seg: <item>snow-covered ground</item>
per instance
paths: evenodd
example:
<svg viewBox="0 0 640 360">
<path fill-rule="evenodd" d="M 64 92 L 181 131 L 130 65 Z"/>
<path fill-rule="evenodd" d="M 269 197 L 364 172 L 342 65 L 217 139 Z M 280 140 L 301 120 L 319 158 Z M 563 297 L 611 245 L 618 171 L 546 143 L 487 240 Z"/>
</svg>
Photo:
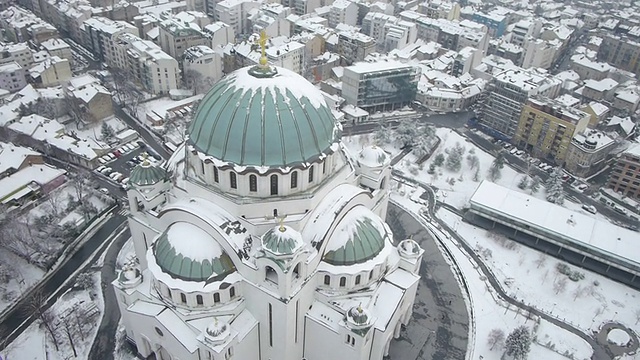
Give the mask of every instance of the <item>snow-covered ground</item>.
<svg viewBox="0 0 640 360">
<path fill-rule="evenodd" d="M 584 279 L 575 282 L 556 270 L 559 260 L 507 239 L 500 238 L 461 220 L 457 215 L 445 209 L 440 209 L 436 214 L 468 242 L 470 246 L 476 249 L 496 277 L 503 285 L 504 291 L 515 297 L 566 322 L 570 323 L 586 332 L 599 329 L 602 324 L 611 320 L 620 322 L 640 334 L 640 301 L 640 292 L 592 272 L 569 265 L 571 269 L 584 274 Z"/>
<path fill-rule="evenodd" d="M 22 293 L 42 279 L 44 271 L 36 266 L 29 263 L 25 260 L 12 252 L 4 248 L 0 248 L 0 264 L 3 264 L 3 271 L 8 271 L 9 282 L 2 284 L 0 282 L 0 313 L 6 309 L 10 304 L 14 302 L 20 297 Z"/>
<path fill-rule="evenodd" d="M 49 309 L 54 318 L 52 323 L 57 325 L 56 333 L 60 349 L 57 352 L 49 334 L 37 319 L 2 352 L 0 358 L 11 360 L 15 359 L 24 360 L 40 360 L 44 359 L 55 360 L 64 360 L 74 358 L 72 348 L 66 332 L 64 323 L 68 324 L 72 339 L 79 359 L 86 359 L 96 334 L 104 307 L 100 284 L 100 272 L 92 273 L 93 288 L 88 290 L 73 290 L 66 293 Z"/>
<path fill-rule="evenodd" d="M 452 255 L 466 282 L 470 295 L 470 305 L 473 316 L 472 320 L 474 333 L 470 334 L 470 359 L 482 358 L 486 360 L 497 360 L 501 358 L 502 352 L 498 346 L 493 349 L 487 341 L 489 333 L 494 329 L 500 329 L 507 335 L 514 329 L 521 325 L 527 326 L 533 333 L 535 340 L 531 348 L 529 359 L 568 359 L 570 353 L 576 359 L 586 359 L 590 358 L 592 351 L 588 343 L 577 336 L 544 320 L 532 316 L 511 306 L 499 299 L 491 286 L 472 260 L 446 234 L 439 232 L 441 238 L 445 240 L 445 244 Z M 392 199 L 411 212 L 417 215 L 423 206 L 411 200 L 411 189 L 405 186 L 405 195 L 392 194 Z M 422 190 L 418 189 L 413 195 L 414 199 Z M 426 219 L 418 216 L 425 224 Z"/>
<path fill-rule="evenodd" d="M 127 129 L 127 125 L 121 120 L 114 116 L 110 116 L 112 117 L 107 118 L 102 121 L 99 121 L 80 128 L 73 122 L 65 125 L 65 129 L 68 133 L 72 132 L 76 134 L 81 138 L 88 138 L 93 139 L 98 141 L 102 141 L 102 124 L 105 123 L 113 129 L 116 134 L 126 129 Z"/>
</svg>

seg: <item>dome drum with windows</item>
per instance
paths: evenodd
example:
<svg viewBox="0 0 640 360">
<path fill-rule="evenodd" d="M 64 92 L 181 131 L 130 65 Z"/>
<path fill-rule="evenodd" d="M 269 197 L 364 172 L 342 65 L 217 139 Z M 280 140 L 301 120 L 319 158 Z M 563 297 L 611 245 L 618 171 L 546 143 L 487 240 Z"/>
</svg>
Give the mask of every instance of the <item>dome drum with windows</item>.
<svg viewBox="0 0 640 360">
<path fill-rule="evenodd" d="M 234 165 L 253 167 L 274 167 L 281 168 L 299 165 L 303 166 L 334 152 L 341 137 L 339 128 L 321 92 L 299 75 L 287 69 L 259 65 L 252 68 L 242 68 L 230 74 L 216 84 L 203 98 L 187 131 L 187 144 L 206 156 Z"/>
</svg>

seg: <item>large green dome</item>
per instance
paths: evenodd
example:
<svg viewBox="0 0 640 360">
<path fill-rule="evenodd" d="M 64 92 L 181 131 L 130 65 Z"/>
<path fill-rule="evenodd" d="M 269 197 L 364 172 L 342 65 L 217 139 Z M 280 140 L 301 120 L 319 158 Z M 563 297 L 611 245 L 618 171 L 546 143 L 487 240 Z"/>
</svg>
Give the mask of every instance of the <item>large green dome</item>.
<svg viewBox="0 0 640 360">
<path fill-rule="evenodd" d="M 275 75 L 263 77 L 255 76 L 251 68 L 242 68 L 230 74 L 219 82 L 204 96 L 188 129 L 188 144 L 193 145 L 196 149 L 217 159 L 243 166 L 267 166 L 271 167 L 288 166 L 311 161 L 332 151 L 330 147 L 340 139 L 340 133 L 334 118 L 320 91 L 298 74 L 282 68 L 275 68 Z"/>
</svg>

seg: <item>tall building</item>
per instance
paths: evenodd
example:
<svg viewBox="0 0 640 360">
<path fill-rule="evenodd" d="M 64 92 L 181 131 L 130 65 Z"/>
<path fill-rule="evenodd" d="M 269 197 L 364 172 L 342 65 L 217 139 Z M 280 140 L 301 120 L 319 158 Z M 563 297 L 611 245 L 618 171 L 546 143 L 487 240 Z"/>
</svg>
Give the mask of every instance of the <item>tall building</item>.
<svg viewBox="0 0 640 360">
<path fill-rule="evenodd" d="M 590 115 L 580 110 L 567 106 L 560 102 L 541 96 L 534 96 L 529 99 L 523 108 L 517 130 L 513 140 L 514 144 L 524 148 L 535 156 L 552 160 L 557 164 L 562 164 L 574 136 L 586 129 L 590 119 Z"/>
<path fill-rule="evenodd" d="M 342 96 L 348 104 L 364 109 L 370 113 L 396 109 L 410 104 L 415 100 L 419 75 L 419 70 L 414 66 L 394 61 L 383 61 L 385 62 L 367 63 L 363 62 L 344 68 L 342 92 Z"/>
<path fill-rule="evenodd" d="M 607 186 L 616 192 L 632 198 L 640 199 L 640 145 L 636 144 L 620 155 L 617 160 L 609 177 Z"/>
<path fill-rule="evenodd" d="M 639 38 L 630 36 L 622 36 L 609 34 L 602 37 L 602 42 L 598 50 L 598 59 L 606 62 L 618 68 L 632 72 L 640 76 L 640 45 Z"/>
<path fill-rule="evenodd" d="M 523 107 L 529 96 L 540 94 L 552 98 L 558 95 L 561 87 L 561 81 L 554 78 L 548 74 L 531 69 L 509 69 L 496 75 L 489 84 L 487 90 L 488 96 L 480 116 L 480 123 L 503 137 L 510 139 L 515 135 Z"/>
<path fill-rule="evenodd" d="M 135 26 L 123 21 L 114 21 L 104 17 L 93 17 L 84 21 L 84 46 L 90 50 L 98 59 L 106 61 L 113 56 L 114 42 L 117 36 L 124 33 L 132 34 L 138 37 L 138 30 Z"/>
<path fill-rule="evenodd" d="M 175 59 L 180 59 L 187 48 L 201 45 L 208 46 L 212 43 L 208 34 L 202 31 L 203 27 L 209 24 L 209 20 L 205 13 L 191 12 L 182 12 L 174 16 L 170 16 L 159 23 L 159 31 L 158 42 L 163 51 L 170 55 Z"/>
<path fill-rule="evenodd" d="M 132 171 L 127 194 L 131 208 L 129 224 L 139 264 L 127 264 L 113 284 L 128 339 L 135 343 L 140 356 L 164 359 L 321 360 L 381 359 L 387 355 L 391 339 L 400 335 L 401 327 L 410 320 L 419 278 L 418 272 L 423 251 L 414 240 L 404 240 L 394 245 L 391 231 L 384 221 L 389 195 L 390 155 L 379 147 L 367 147 L 353 157 L 346 153 L 341 143 L 341 132 L 322 94 L 302 77 L 285 69 L 267 66 L 264 56 L 260 65 L 235 71 L 214 86 L 201 102 L 188 130 L 188 138 L 163 168 L 144 162 Z"/>
<path fill-rule="evenodd" d="M 347 65 L 353 64 L 354 62 L 363 61 L 367 55 L 375 51 L 376 47 L 376 41 L 371 37 L 361 33 L 353 31 L 340 31 L 338 38 L 338 53 L 341 57 L 343 63 Z"/>
<path fill-rule="evenodd" d="M 247 33 L 249 29 L 250 24 L 248 15 L 250 10 L 259 8 L 261 6 L 261 2 L 250 0 L 224 0 L 215 4 L 215 20 L 230 25 L 233 29 L 236 36 Z"/>
<path fill-rule="evenodd" d="M 330 5 L 329 23 L 330 28 L 336 28 L 338 24 L 345 24 L 353 26 L 357 25 L 358 11 L 358 6 L 354 2 L 347 0 L 335 0 L 331 6 Z"/>
<path fill-rule="evenodd" d="M 0 89 L 6 90 L 12 92 L 18 91 L 24 88 L 27 84 L 26 77 L 27 71 L 16 62 L 12 62 L 0 65 Z"/>
<path fill-rule="evenodd" d="M 220 80 L 222 76 L 222 58 L 221 54 L 217 53 L 209 47 L 201 45 L 189 48 L 184 52 L 183 59 L 183 64 L 184 74 L 186 75 L 193 71 L 199 75 L 203 84 L 212 84 Z"/>
<path fill-rule="evenodd" d="M 616 146 L 616 142 L 607 135 L 597 130 L 592 129 L 588 129 L 574 136 L 572 140 L 566 155 L 564 167 L 566 170 L 575 176 L 585 178 L 594 174 L 601 170 L 606 165 L 605 161 L 607 157 Z"/>
</svg>

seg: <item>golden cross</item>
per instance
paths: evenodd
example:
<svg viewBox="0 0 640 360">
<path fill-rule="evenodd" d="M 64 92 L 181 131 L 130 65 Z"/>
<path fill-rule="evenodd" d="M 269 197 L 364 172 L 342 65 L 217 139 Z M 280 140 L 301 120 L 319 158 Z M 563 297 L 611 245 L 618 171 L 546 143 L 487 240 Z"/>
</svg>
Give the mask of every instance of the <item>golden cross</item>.
<svg viewBox="0 0 640 360">
<path fill-rule="evenodd" d="M 264 66 L 267 65 L 266 48 L 268 37 L 264 29 L 260 31 L 260 36 L 258 40 L 258 44 L 259 44 L 261 48 L 261 52 L 260 65 Z"/>
<path fill-rule="evenodd" d="M 286 230 L 286 228 L 284 226 L 284 221 L 287 216 L 288 215 L 283 215 L 283 216 L 276 218 L 278 219 L 279 227 L 279 231 L 281 232 L 285 232 Z"/>
</svg>

